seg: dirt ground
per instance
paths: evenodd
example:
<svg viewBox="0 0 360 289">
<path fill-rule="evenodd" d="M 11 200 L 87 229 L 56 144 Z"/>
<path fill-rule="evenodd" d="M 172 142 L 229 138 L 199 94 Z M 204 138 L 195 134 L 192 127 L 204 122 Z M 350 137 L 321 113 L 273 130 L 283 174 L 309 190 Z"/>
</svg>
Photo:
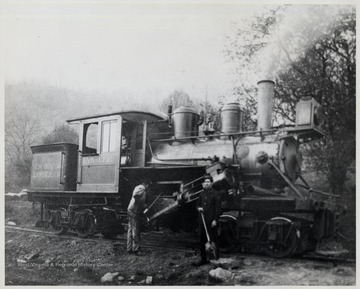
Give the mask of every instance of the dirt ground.
<svg viewBox="0 0 360 289">
<path fill-rule="evenodd" d="M 354 266 L 338 265 L 316 261 L 280 260 L 255 256 L 238 256 L 224 255 L 217 261 L 196 268 L 190 263 L 199 260 L 195 253 L 162 249 L 145 249 L 144 256 L 129 255 L 122 244 L 108 240 L 100 241 L 61 238 L 57 236 L 45 235 L 34 233 L 6 230 L 5 241 L 5 285 L 145 285 L 241 285 L 245 286 L 282 285 L 355 285 L 356 270 Z M 218 268 L 220 276 L 218 280 L 210 276 L 210 271 Z M 104 277 L 109 277 L 108 281 L 104 281 Z"/>
</svg>

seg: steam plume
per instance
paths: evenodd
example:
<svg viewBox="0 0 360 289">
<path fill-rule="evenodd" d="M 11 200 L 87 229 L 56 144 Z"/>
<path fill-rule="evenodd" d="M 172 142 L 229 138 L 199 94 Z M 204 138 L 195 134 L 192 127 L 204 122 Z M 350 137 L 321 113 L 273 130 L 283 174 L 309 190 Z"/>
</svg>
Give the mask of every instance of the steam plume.
<svg viewBox="0 0 360 289">
<path fill-rule="evenodd" d="M 307 49 L 313 45 L 323 36 L 331 32 L 333 23 L 340 14 L 349 13 L 352 6 L 319 6 L 314 5 L 310 6 L 289 6 L 286 13 L 278 23 L 272 32 L 269 43 L 263 51 L 258 56 L 259 62 L 262 67 L 257 70 L 261 72 L 257 79 L 274 79 L 276 75 L 280 73 L 289 66 L 290 63 L 297 61 L 300 57 L 306 53 Z"/>
</svg>

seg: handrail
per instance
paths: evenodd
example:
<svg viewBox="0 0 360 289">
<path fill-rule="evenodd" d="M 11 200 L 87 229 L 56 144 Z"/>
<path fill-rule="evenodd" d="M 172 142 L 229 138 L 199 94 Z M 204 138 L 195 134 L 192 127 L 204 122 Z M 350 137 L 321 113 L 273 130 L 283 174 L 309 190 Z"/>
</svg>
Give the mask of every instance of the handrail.
<svg viewBox="0 0 360 289">
<path fill-rule="evenodd" d="M 340 197 L 340 195 L 336 195 L 334 194 L 328 193 L 313 189 L 313 188 L 303 185 L 299 184 L 296 184 L 296 185 L 306 189 L 311 193 L 312 192 L 320 194 L 326 196 L 338 198 Z"/>
<path fill-rule="evenodd" d="M 175 141 L 181 140 L 196 139 L 206 138 L 213 137 L 217 137 L 232 136 L 249 135 L 258 133 L 271 132 L 277 131 L 277 129 L 270 129 L 266 130 L 260 130 L 245 132 L 232 133 L 224 134 L 219 133 L 215 134 L 198 136 L 194 136 L 178 138 L 171 139 L 153 139 L 152 141 L 156 142 Z"/>
<path fill-rule="evenodd" d="M 323 195 L 333 197 L 338 198 L 341 196 L 333 194 L 324 192 L 317 190 L 314 189 L 310 187 L 310 186 L 302 176 L 300 174 L 299 178 L 301 179 L 304 184 L 305 185 L 297 184 L 297 185 L 308 190 L 310 193 L 313 192 Z"/>
</svg>

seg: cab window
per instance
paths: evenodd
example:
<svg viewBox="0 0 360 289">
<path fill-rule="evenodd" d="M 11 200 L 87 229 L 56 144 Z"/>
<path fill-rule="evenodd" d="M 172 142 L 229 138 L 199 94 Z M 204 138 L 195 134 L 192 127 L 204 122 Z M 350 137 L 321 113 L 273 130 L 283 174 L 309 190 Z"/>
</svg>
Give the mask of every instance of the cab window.
<svg viewBox="0 0 360 289">
<path fill-rule="evenodd" d="M 96 122 L 92 123 L 86 124 L 84 126 L 83 149 L 82 147 L 83 154 L 96 154 L 97 152 L 97 141 L 98 123 Z"/>
<path fill-rule="evenodd" d="M 101 146 L 101 151 L 102 153 L 107 152 L 114 152 L 116 149 L 116 120 L 112 120 L 110 121 L 106 121 L 102 122 L 102 127 Z"/>
</svg>

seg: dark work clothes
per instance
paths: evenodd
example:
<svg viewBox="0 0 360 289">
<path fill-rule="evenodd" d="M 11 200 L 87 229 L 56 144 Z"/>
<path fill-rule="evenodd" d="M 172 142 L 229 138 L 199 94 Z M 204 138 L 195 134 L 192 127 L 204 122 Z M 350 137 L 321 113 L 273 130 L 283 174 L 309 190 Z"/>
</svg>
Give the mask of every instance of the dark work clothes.
<svg viewBox="0 0 360 289">
<path fill-rule="evenodd" d="M 221 204 L 220 193 L 215 190 L 212 188 L 209 190 L 205 190 L 201 193 L 197 202 L 197 208 L 201 206 L 204 210 L 204 212 L 205 222 L 206 222 L 208 226 L 210 226 L 213 220 L 219 221 L 218 220 L 221 214 Z M 200 214 L 199 215 L 199 223 L 202 224 L 202 222 Z"/>
<path fill-rule="evenodd" d="M 211 227 L 211 224 L 215 219 L 217 223 L 221 214 L 221 204 L 220 193 L 213 189 L 205 190 L 200 196 L 197 203 L 197 208 L 202 207 L 204 211 L 204 215 L 205 221 L 211 241 L 215 243 L 217 250 L 216 254 L 217 258 L 219 257 L 218 236 L 217 227 Z M 198 223 L 199 221 L 200 235 L 200 245 L 201 258 L 204 262 L 207 260 L 205 248 L 205 244 L 208 242 L 206 234 L 201 217 L 201 215 L 199 212 L 199 218 Z"/>
</svg>

